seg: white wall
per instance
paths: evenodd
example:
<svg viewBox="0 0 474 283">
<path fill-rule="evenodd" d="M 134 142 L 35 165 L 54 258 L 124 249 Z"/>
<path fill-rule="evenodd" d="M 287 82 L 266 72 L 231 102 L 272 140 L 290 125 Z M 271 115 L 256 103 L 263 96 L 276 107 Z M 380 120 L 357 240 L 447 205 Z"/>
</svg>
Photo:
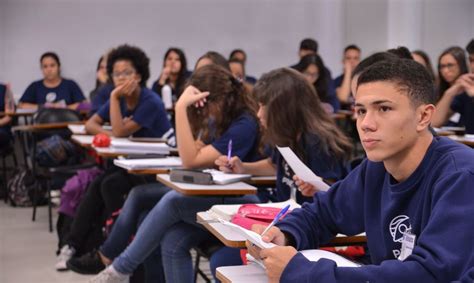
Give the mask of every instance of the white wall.
<svg viewBox="0 0 474 283">
<path fill-rule="evenodd" d="M 0 0 L 0 81 L 11 81 L 17 99 L 30 82 L 41 78 L 38 59 L 44 51 L 54 50 L 61 56 L 63 76 L 75 79 L 86 94 L 93 88 L 96 63 L 101 54 L 110 48 L 123 43 L 129 43 L 141 47 L 151 59 L 152 82 L 160 73 L 163 54 L 170 45 L 183 48 L 188 58 L 188 66 L 192 69 L 196 59 L 208 50 L 216 50 L 226 56 L 234 48 L 244 48 L 248 54 L 247 73 L 259 76 L 270 69 L 295 63 L 299 41 L 305 37 L 314 37 L 319 41 L 321 54 L 335 77 L 341 70 L 340 62 L 342 50 L 346 44 L 355 43 L 361 47 L 365 56 L 377 51 L 404 44 L 411 48 L 421 48 L 427 50 L 434 61 L 443 48 L 456 44 L 464 47 L 470 38 L 474 37 L 474 1 L 470 0 L 198 0 Z"/>
</svg>

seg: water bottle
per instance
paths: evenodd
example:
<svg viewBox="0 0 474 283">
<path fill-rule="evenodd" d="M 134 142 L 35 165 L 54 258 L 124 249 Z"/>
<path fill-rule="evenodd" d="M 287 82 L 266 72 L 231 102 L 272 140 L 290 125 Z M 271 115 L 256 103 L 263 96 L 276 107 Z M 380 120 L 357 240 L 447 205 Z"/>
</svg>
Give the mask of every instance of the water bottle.
<svg viewBox="0 0 474 283">
<path fill-rule="evenodd" d="M 163 102 L 166 109 L 170 109 L 173 107 L 172 96 L 172 91 L 171 87 L 167 84 L 162 87 L 161 92 Z"/>
<path fill-rule="evenodd" d="M 14 97 L 9 84 L 7 84 L 6 89 L 4 100 L 5 104 L 5 112 L 8 113 L 14 113 L 15 111 L 15 102 Z"/>
</svg>

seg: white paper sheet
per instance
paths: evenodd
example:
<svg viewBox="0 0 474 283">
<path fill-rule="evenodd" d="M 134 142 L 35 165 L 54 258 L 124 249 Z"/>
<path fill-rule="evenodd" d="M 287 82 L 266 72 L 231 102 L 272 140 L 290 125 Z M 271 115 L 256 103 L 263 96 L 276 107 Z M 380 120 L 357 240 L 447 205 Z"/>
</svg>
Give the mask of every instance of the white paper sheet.
<svg viewBox="0 0 474 283">
<path fill-rule="evenodd" d="M 277 147 L 280 152 L 285 160 L 294 172 L 296 176 L 297 176 L 302 180 L 312 185 L 316 188 L 321 191 L 326 191 L 331 187 L 323 181 L 321 177 L 318 176 L 305 165 L 296 155 L 289 147 Z"/>
</svg>

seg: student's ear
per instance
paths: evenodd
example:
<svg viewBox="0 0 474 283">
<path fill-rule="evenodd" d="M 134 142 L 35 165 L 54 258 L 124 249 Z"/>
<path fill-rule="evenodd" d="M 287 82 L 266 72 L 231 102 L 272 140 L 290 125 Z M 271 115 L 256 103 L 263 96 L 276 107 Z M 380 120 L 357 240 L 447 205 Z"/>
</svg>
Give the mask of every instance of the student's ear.
<svg viewBox="0 0 474 283">
<path fill-rule="evenodd" d="M 137 74 L 136 77 L 136 81 L 137 79 L 138 84 L 140 84 L 142 79 L 141 75 Z"/>
<path fill-rule="evenodd" d="M 432 104 L 421 104 L 417 109 L 417 129 L 418 131 L 422 131 L 429 127 L 430 124 L 435 111 L 435 106 Z"/>
</svg>

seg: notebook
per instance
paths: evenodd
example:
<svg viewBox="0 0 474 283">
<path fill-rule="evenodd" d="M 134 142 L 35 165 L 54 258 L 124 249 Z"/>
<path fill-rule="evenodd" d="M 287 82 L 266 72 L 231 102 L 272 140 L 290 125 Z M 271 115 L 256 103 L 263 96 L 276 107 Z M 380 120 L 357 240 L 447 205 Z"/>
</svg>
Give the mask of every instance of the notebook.
<svg viewBox="0 0 474 283">
<path fill-rule="evenodd" d="M 304 250 L 299 252 L 311 261 L 317 261 L 321 259 L 328 259 L 334 261 L 338 267 L 360 267 L 361 265 L 356 263 L 341 256 L 337 254 L 323 250 L 311 249 L 313 250 Z M 277 246 L 272 243 L 268 243 L 263 241 L 261 236 L 255 232 L 251 231 L 225 220 L 220 219 L 219 222 L 235 231 L 235 232 L 243 235 L 246 239 L 260 248 L 271 248 Z M 259 260 L 252 258 L 261 266 L 263 266 Z"/>
<path fill-rule="evenodd" d="M 182 166 L 182 160 L 178 157 L 167 157 L 163 158 L 139 159 L 114 159 L 114 165 L 123 168 L 127 170 L 139 169 L 160 168 L 176 168 Z"/>
<path fill-rule="evenodd" d="M 116 140 L 114 139 L 111 143 L 111 148 L 112 148 L 118 151 L 127 151 L 132 150 L 147 151 L 155 153 L 158 153 L 169 154 L 171 148 L 166 144 L 164 143 L 159 143 L 139 142 L 135 142 L 124 139 L 120 140 Z"/>
<path fill-rule="evenodd" d="M 206 169 L 202 172 L 209 173 L 213 176 L 212 177 L 213 183 L 222 185 L 227 184 L 238 182 L 250 179 L 252 175 L 248 174 L 237 174 L 225 173 L 221 171 L 213 169 Z"/>
</svg>

